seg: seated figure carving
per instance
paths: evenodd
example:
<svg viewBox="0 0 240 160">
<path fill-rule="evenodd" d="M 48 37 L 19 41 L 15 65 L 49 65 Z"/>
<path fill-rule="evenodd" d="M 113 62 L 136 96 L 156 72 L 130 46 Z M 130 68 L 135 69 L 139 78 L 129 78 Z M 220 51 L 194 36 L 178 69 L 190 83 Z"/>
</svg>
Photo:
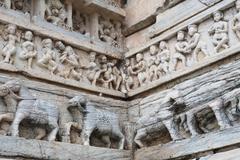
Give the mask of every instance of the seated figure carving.
<svg viewBox="0 0 240 160">
<path fill-rule="evenodd" d="M 208 31 L 208 32 L 212 39 L 212 42 L 215 48 L 214 48 L 216 53 L 218 53 L 222 48 L 225 49 L 229 48 L 228 41 L 229 43 L 228 30 L 228 22 L 227 22 L 223 20 L 224 16 L 223 12 L 219 11 L 217 11 L 213 13 L 213 15 L 214 23 Z"/>
<path fill-rule="evenodd" d="M 83 126 L 81 135 L 83 142 L 84 145 L 90 145 L 90 139 L 93 133 L 93 132 L 97 130 L 99 134 L 103 137 L 102 139 L 106 144 L 109 148 L 111 146 L 111 142 L 110 139 L 113 138 L 119 140 L 118 150 L 119 149 L 123 149 L 124 147 L 124 143 L 125 139 L 123 134 L 121 131 L 119 124 L 118 116 L 114 113 L 106 110 L 100 109 L 98 109 L 96 105 L 92 104 L 85 96 L 81 95 L 77 96 L 76 96 L 69 100 L 69 106 L 78 108 L 78 110 L 82 112 L 84 114 L 83 117 Z M 77 126 L 79 125 L 78 123 Z"/>
</svg>

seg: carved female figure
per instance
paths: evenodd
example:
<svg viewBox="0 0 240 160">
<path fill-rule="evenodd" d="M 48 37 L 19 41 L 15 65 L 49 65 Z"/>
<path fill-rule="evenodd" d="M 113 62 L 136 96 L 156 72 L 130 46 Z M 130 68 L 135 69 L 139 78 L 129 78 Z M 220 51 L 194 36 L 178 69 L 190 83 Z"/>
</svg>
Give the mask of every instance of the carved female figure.
<svg viewBox="0 0 240 160">
<path fill-rule="evenodd" d="M 137 75 L 140 86 L 143 86 L 144 84 L 147 80 L 147 65 L 144 59 L 142 58 L 144 58 L 142 53 L 138 53 L 136 56 L 137 65 L 136 63 L 133 67 L 133 70 L 136 74 L 137 72 Z"/>
<path fill-rule="evenodd" d="M 186 66 L 186 58 L 185 56 L 190 53 L 190 50 L 186 47 L 188 47 L 188 43 L 185 40 L 185 33 L 183 31 L 179 31 L 177 34 L 177 43 L 175 44 L 175 48 L 176 52 L 174 54 L 172 58 L 173 68 L 174 72 L 176 69 L 178 60 L 182 61 L 183 66 Z"/>
<path fill-rule="evenodd" d="M 12 64 L 13 62 L 12 56 L 16 54 L 16 41 L 20 41 L 20 36 L 19 38 L 16 34 L 16 27 L 17 29 L 16 25 L 12 24 L 8 24 L 10 25 L 7 25 L 7 29 L 6 31 L 7 35 L 2 37 L 6 40 L 7 40 L 7 43 L 3 48 L 1 52 L 2 52 L 2 55 L 4 58 L 3 62 L 5 63 L 9 63 Z"/>
<path fill-rule="evenodd" d="M 112 89 L 113 85 L 112 87 L 112 83 L 114 80 L 113 69 L 111 64 L 108 64 L 106 72 L 103 73 L 101 80 L 103 83 L 103 87 L 105 88 Z"/>
<path fill-rule="evenodd" d="M 149 61 L 149 62 L 148 66 L 149 64 L 148 68 L 149 66 L 148 73 L 148 79 L 150 82 L 156 80 L 157 80 L 158 77 L 157 72 L 157 64 L 156 66 L 155 61 L 152 57 Z"/>
<path fill-rule="evenodd" d="M 157 62 L 158 64 L 158 60 L 160 62 L 158 66 L 158 69 L 161 73 L 162 71 L 166 73 L 164 74 L 168 74 L 169 72 L 169 67 L 170 55 L 170 51 L 166 41 L 161 41 L 159 44 L 159 50 L 157 56 L 157 60 L 155 60 L 155 64 Z"/>
<path fill-rule="evenodd" d="M 212 42 L 215 47 L 215 52 L 217 52 L 218 53 L 221 48 L 227 49 L 228 47 L 229 49 L 228 42 L 229 41 L 228 34 L 228 22 L 224 21 L 223 18 L 224 16 L 222 12 L 221 11 L 217 11 L 213 13 L 213 15 L 214 23 L 208 31 L 209 34 L 212 38 Z"/>
<path fill-rule="evenodd" d="M 133 77 L 131 76 L 136 75 L 138 74 L 133 71 L 133 67 L 132 67 L 129 59 L 126 59 L 125 61 L 125 65 L 127 69 L 127 73 L 125 79 L 126 90 L 129 91 L 135 86 L 139 85 L 137 84 L 138 85 L 133 85 L 137 82 L 134 82 Z"/>
<path fill-rule="evenodd" d="M 43 54 L 41 58 L 37 61 L 38 65 L 47 69 L 51 71 L 51 74 L 55 74 L 54 73 L 57 69 L 58 68 L 58 64 L 56 62 L 56 54 L 54 50 L 53 49 L 53 43 L 51 39 L 45 39 L 42 41 L 43 49 Z"/>
<path fill-rule="evenodd" d="M 100 69 L 96 62 L 96 54 L 95 52 L 91 52 L 89 56 L 89 61 L 90 61 L 87 66 L 81 66 L 81 68 L 86 69 L 86 75 L 87 79 L 91 82 L 91 84 L 95 86 L 98 78 L 99 78 L 99 76 L 101 75 L 97 74 L 100 70 Z"/>
<path fill-rule="evenodd" d="M 32 62 L 35 57 L 36 57 L 37 53 L 37 52 L 34 47 L 34 43 L 32 42 L 33 36 L 32 32 L 30 31 L 26 31 L 24 37 L 26 41 L 22 43 L 22 50 L 19 54 L 19 57 L 24 60 L 27 60 L 28 64 L 28 69 L 32 69 Z"/>
<path fill-rule="evenodd" d="M 115 90 L 119 90 L 119 88 L 123 79 L 121 75 L 121 71 L 118 69 L 117 65 L 117 61 L 115 58 L 112 62 L 113 68 L 112 67 L 113 72 L 112 70 L 113 74 L 113 80 L 114 78 L 113 83 L 113 84 L 115 88 Z"/>
<path fill-rule="evenodd" d="M 64 76 L 64 78 L 69 78 L 70 75 L 72 70 L 73 70 L 77 67 L 78 67 L 79 64 L 78 57 L 71 46 L 67 46 L 62 54 L 61 58 L 60 56 L 60 61 L 64 66 L 64 71 L 63 69 L 62 73 Z"/>
<path fill-rule="evenodd" d="M 188 50 L 189 48 L 192 52 L 193 50 L 193 62 L 197 62 L 198 60 L 198 55 L 201 51 L 205 56 L 210 56 L 208 50 L 207 52 L 207 47 L 206 43 L 205 43 L 202 41 L 200 41 L 200 37 L 201 37 L 200 33 L 198 31 L 198 26 L 194 24 L 188 26 L 188 34 L 190 38 L 188 41 Z"/>
<path fill-rule="evenodd" d="M 235 3 L 237 11 L 237 14 L 234 16 L 232 26 L 233 32 L 234 30 L 236 34 L 239 39 L 240 39 L 240 0 L 237 0 Z"/>
</svg>

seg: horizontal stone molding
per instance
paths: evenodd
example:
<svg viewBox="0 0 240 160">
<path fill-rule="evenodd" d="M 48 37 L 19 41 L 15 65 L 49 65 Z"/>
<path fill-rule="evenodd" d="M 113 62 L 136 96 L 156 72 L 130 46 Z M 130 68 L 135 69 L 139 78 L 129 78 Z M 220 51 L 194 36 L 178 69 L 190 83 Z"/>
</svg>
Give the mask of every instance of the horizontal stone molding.
<svg viewBox="0 0 240 160">
<path fill-rule="evenodd" d="M 229 57 L 239 53 L 240 49 L 240 45 L 237 45 L 233 47 L 225 50 L 220 53 L 213 56 L 208 59 L 205 59 L 205 61 L 200 62 L 194 66 L 182 69 L 183 70 L 179 70 L 160 79 L 148 84 L 148 85 L 141 87 L 138 88 L 128 92 L 128 96 L 130 97 L 135 96 L 142 93 L 159 86 L 174 80 L 181 77 L 188 75 L 201 69 L 208 66 L 213 64 L 217 62 L 225 59 Z"/>
<path fill-rule="evenodd" d="M 102 11 L 103 12 L 108 12 L 109 15 L 119 18 L 121 18 L 121 19 L 126 17 L 126 13 L 125 10 L 119 7 L 115 6 L 113 6 L 102 0 L 84 0 L 86 1 L 85 6 L 90 8 L 91 9 L 97 9 Z"/>
<path fill-rule="evenodd" d="M 173 27 L 178 24 L 199 13 L 200 13 L 209 8 L 209 6 L 203 4 L 198 0 L 187 0 L 170 9 L 163 13 L 161 13 L 157 16 L 156 21 L 157 21 L 154 25 L 150 27 L 148 31 L 150 39 L 151 38 L 153 38 L 160 34 L 160 33 L 165 31 L 170 28 Z M 179 16 L 174 16 L 177 15 Z"/>
<path fill-rule="evenodd" d="M 41 159 L 46 160 L 53 159 L 64 160 L 68 159 L 81 160 L 97 160 L 101 159 L 108 160 L 130 160 L 130 151 L 120 150 L 109 149 L 93 147 L 64 143 L 56 142 L 51 142 L 35 140 L 27 140 L 22 138 L 8 137 L 4 136 L 0 136 L 0 141 L 2 145 L 0 147 L 0 152 L 1 156 L 12 157 L 18 157 L 36 159 Z"/>
<path fill-rule="evenodd" d="M 42 80 L 46 80 L 52 82 L 71 87 L 74 87 L 88 91 L 91 91 L 100 94 L 104 94 L 112 96 L 121 98 L 125 98 L 125 94 L 119 91 L 109 89 L 95 86 L 89 85 L 85 83 L 78 82 L 74 80 L 69 79 L 65 79 L 57 76 L 49 76 L 50 74 L 47 75 L 47 74 L 41 72 L 37 72 L 33 70 L 25 69 L 21 69 L 11 65 L 2 63 L 1 65 L 0 63 L 0 70 L 9 72 L 22 74 L 23 73 L 26 77 L 35 78 Z"/>
<path fill-rule="evenodd" d="M 190 24 L 192 24 L 200 22 L 208 18 L 213 12 L 233 6 L 235 0 L 223 0 L 222 2 L 217 4 L 210 8 L 190 18 L 179 24 L 178 24 L 164 32 L 160 35 L 158 37 L 154 38 L 140 46 L 129 50 L 130 51 L 126 52 L 125 57 L 128 58 L 138 53 L 139 52 L 143 51 L 152 45 L 164 40 L 168 39 L 175 35 L 177 31 L 184 29 Z"/>
<path fill-rule="evenodd" d="M 213 150 L 229 146 L 235 145 L 240 143 L 240 127 L 239 126 L 233 128 L 221 131 L 215 132 L 210 133 L 205 135 L 197 136 L 191 139 L 187 139 L 170 143 L 165 145 L 161 145 L 152 147 L 144 148 L 137 151 L 136 151 L 135 155 L 135 159 L 138 160 L 163 160 L 179 158 L 204 152 Z"/>
<path fill-rule="evenodd" d="M 29 15 L 25 15 L 16 11 L 10 10 L 4 8 L 0 8 L 0 21 L 4 23 L 10 23 L 15 24 L 20 27 L 25 29 L 33 31 L 36 35 L 39 35 L 53 38 L 54 39 L 63 41 L 79 49 L 81 49 L 85 51 L 93 51 L 109 56 L 113 58 L 120 59 L 122 58 L 123 50 L 118 48 L 112 47 L 99 41 L 92 41 L 90 37 L 85 36 L 81 34 L 80 33 L 67 31 L 50 23 L 46 22 L 42 19 L 38 17 L 32 17 L 32 21 Z"/>
</svg>

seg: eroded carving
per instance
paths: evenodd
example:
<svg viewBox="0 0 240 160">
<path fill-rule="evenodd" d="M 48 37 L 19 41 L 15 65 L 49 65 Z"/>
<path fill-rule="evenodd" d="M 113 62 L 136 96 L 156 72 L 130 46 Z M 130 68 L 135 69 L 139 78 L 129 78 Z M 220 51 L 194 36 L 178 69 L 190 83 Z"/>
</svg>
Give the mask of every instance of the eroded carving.
<svg viewBox="0 0 240 160">
<path fill-rule="evenodd" d="M 215 47 L 215 52 L 218 53 L 222 48 L 225 49 L 229 48 L 228 41 L 229 41 L 228 32 L 228 21 L 227 23 L 224 19 L 223 21 L 224 16 L 223 12 L 219 11 L 217 11 L 213 13 L 213 18 L 214 22 L 210 29 L 209 28 L 208 32 L 212 39 L 212 42 Z"/>
<path fill-rule="evenodd" d="M 119 144 L 118 148 L 123 150 L 124 146 L 124 142 L 125 140 L 124 135 L 123 135 L 119 126 L 118 116 L 114 113 L 106 110 L 98 109 L 96 105 L 92 104 L 85 96 L 81 95 L 73 97 L 69 102 L 69 105 L 78 108 L 78 110 L 83 111 L 84 115 L 84 119 L 83 124 L 82 133 L 81 133 L 84 145 L 90 145 L 90 138 L 92 133 L 97 130 L 104 138 L 108 147 L 112 146 L 111 145 L 111 142 L 109 138 L 115 138 L 119 140 Z"/>
<path fill-rule="evenodd" d="M 3 37 L 3 39 L 7 41 L 6 44 L 1 51 L 1 54 L 3 57 L 4 58 L 2 62 L 5 63 L 13 64 L 14 62 L 13 56 L 16 55 L 16 44 L 17 40 L 19 43 L 20 39 L 20 37 L 21 36 L 17 35 L 16 30 L 17 30 L 17 26 L 12 24 L 10 24 L 6 26 L 6 32 L 4 32 Z"/>
<path fill-rule="evenodd" d="M 62 27 L 66 29 L 70 29 L 72 27 L 67 25 L 67 12 L 65 8 L 65 5 L 59 0 L 54 0 L 50 1 L 51 0 L 47 1 L 45 15 L 47 21 L 57 26 L 58 26 Z"/>
<path fill-rule="evenodd" d="M 19 54 L 19 57 L 24 60 L 27 60 L 27 65 L 28 69 L 32 69 L 32 66 L 33 60 L 37 55 L 37 51 L 36 51 L 34 43 L 32 42 L 33 40 L 33 33 L 30 31 L 26 31 L 24 36 L 24 40 L 25 40 L 22 44 L 22 50 Z"/>
<path fill-rule="evenodd" d="M 28 88 L 24 87 L 18 80 L 11 80 L 0 86 L 1 93 L 0 97 L 4 97 L 10 94 L 12 95 L 11 99 L 15 99 L 20 100 L 17 105 L 16 108 L 16 112 L 11 126 L 11 130 L 10 131 L 12 136 L 19 136 L 19 126 L 22 120 L 27 119 L 33 120 L 33 122 L 41 124 L 48 124 L 48 125 L 51 130 L 51 131 L 48 136 L 48 140 L 50 141 L 54 141 L 58 132 L 59 127 L 58 124 L 59 112 L 58 107 L 50 103 L 40 99 L 35 98 L 30 92 Z M 10 115 L 6 118 L 12 119 L 12 115 Z M 7 101 L 7 106 L 11 105 L 8 102 L 10 101 Z"/>
</svg>

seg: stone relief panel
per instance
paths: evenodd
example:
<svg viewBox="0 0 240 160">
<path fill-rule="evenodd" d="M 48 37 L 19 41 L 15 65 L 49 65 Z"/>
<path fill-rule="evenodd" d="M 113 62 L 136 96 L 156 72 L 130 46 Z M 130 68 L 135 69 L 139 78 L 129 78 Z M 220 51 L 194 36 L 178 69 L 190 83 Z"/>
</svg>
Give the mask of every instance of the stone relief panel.
<svg viewBox="0 0 240 160">
<path fill-rule="evenodd" d="M 65 6 L 64 1 L 58 0 L 54 0 L 52 1 L 48 0 L 47 2 L 46 0 L 46 4 L 45 17 L 46 21 L 47 21 L 57 26 L 61 27 L 65 29 L 71 29 L 71 25 L 70 27 L 67 23 L 68 19 L 68 14 L 72 11 L 67 11 Z"/>
<path fill-rule="evenodd" d="M 239 59 L 236 61 L 219 67 L 215 70 L 205 73 L 200 76 L 192 78 L 176 85 L 170 89 L 167 89 L 145 97 L 139 100 L 129 109 L 130 121 L 136 125 L 136 134 L 134 140 L 138 147 L 150 147 L 148 146 L 170 143 L 181 140 L 185 143 L 184 139 L 189 139 L 195 137 L 202 139 L 208 136 L 203 134 L 216 133 L 221 134 L 222 131 L 227 132 L 231 128 L 239 127 L 239 89 L 238 85 L 239 75 L 236 71 L 240 62 Z"/>
<path fill-rule="evenodd" d="M 30 14 L 31 8 L 31 1 L 29 0 L 1 0 L 0 2 L 0 6 L 6 8 L 6 9 L 10 9 L 14 10 L 19 11 L 25 14 Z"/>
<path fill-rule="evenodd" d="M 111 107 L 100 102 L 99 104 L 92 102 L 85 96 L 80 94 L 72 98 L 68 98 L 63 96 L 59 96 L 49 93 L 45 93 L 30 89 L 22 84 L 22 81 L 18 79 L 12 79 L 0 85 L 0 94 L 1 100 L 0 112 L 1 110 L 0 119 L 0 133 L 3 135 L 22 137 L 29 139 L 45 140 L 52 141 L 57 141 L 102 147 L 124 149 L 125 141 L 125 137 L 122 131 L 122 126 L 120 126 L 120 120 L 123 124 L 124 117 L 119 118 L 120 114 L 125 114 L 124 111 L 119 108 L 111 109 Z"/>
<path fill-rule="evenodd" d="M 134 82 L 128 84 L 128 91 L 141 87 L 148 84 L 154 84 L 154 82 L 159 81 L 159 82 L 166 77 L 176 74 L 205 62 L 219 54 L 223 54 L 230 48 L 235 46 L 239 44 L 238 17 L 238 13 L 240 1 L 238 0 L 235 2 L 235 6 L 224 10 L 219 10 L 211 14 L 210 17 L 207 17 L 199 22 L 195 22 L 189 25 L 175 33 L 173 33 L 166 39 L 161 40 L 138 52 L 131 53 L 127 58 L 126 66 L 128 72 L 129 82 L 132 78 Z"/>
<path fill-rule="evenodd" d="M 106 17 L 102 16 L 100 16 L 99 19 L 99 26 L 98 30 L 99 38 L 101 41 L 105 42 L 111 46 L 117 47 L 118 48 L 123 47 L 123 37 L 124 37 L 122 33 L 122 26 L 121 22 L 117 21 L 115 21 Z"/>
<path fill-rule="evenodd" d="M 81 50 L 76 49 L 69 45 L 57 40 L 52 40 L 51 38 L 43 37 L 36 36 L 32 31 L 20 29 L 15 25 L 11 24 L 3 25 L 2 23 L 1 28 L 1 37 L 0 44 L 2 49 L 0 50 L 1 56 L 1 65 L 7 65 L 11 67 L 15 67 L 19 69 L 26 70 L 33 74 L 40 74 L 45 75 L 46 78 L 54 78 L 65 80 L 72 80 L 77 83 L 81 83 L 113 90 L 121 91 L 126 93 L 125 81 L 123 79 L 124 75 L 124 71 L 120 69 L 121 63 L 116 60 L 103 55 L 99 55 L 98 53 L 91 51 L 88 53 Z M 49 72 L 52 76 L 48 77 Z"/>
</svg>

